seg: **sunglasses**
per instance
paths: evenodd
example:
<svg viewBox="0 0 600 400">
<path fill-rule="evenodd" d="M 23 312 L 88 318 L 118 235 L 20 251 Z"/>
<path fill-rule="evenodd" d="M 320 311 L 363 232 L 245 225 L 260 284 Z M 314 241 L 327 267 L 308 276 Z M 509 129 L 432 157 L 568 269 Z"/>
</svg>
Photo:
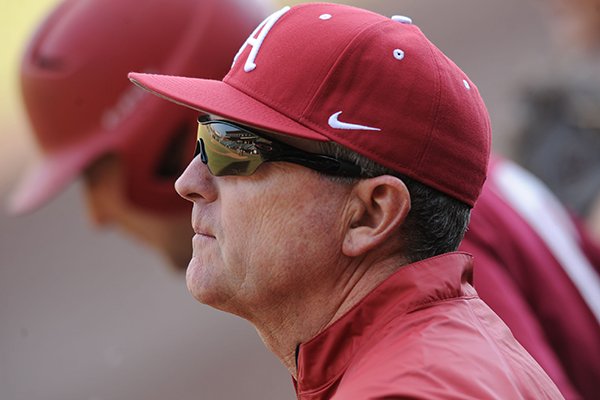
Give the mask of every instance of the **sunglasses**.
<svg viewBox="0 0 600 400">
<path fill-rule="evenodd" d="M 350 162 L 326 155 L 307 152 L 269 138 L 250 129 L 228 121 L 218 120 L 205 120 L 199 119 L 198 138 L 194 157 L 200 155 L 202 163 L 206 164 L 211 174 L 215 176 L 235 175 L 246 176 L 253 174 L 262 163 L 277 161 L 294 163 L 330 175 L 350 177 L 361 177 L 361 168 Z"/>
</svg>

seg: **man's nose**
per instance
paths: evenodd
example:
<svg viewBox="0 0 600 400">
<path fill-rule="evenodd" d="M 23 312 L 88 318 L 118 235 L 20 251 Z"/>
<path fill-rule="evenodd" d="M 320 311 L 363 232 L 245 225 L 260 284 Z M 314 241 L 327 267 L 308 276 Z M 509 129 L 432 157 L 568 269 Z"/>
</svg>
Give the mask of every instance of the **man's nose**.
<svg viewBox="0 0 600 400">
<path fill-rule="evenodd" d="M 196 156 L 190 163 L 182 174 L 175 183 L 175 189 L 180 196 L 192 202 L 200 201 L 211 202 L 215 200 L 217 196 L 217 190 L 215 184 L 214 178 L 210 173 L 207 166 L 202 162 L 200 156 Z"/>
</svg>

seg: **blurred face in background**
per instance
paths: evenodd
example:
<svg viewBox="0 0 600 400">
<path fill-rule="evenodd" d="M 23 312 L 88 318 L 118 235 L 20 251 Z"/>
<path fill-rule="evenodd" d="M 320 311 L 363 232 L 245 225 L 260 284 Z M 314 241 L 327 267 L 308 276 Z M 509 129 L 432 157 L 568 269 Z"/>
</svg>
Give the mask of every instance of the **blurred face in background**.
<svg viewBox="0 0 600 400">
<path fill-rule="evenodd" d="M 184 270 L 190 261 L 192 252 L 191 245 L 192 230 L 189 213 L 173 214 L 164 214 L 153 213 L 136 206 L 129 201 L 125 191 L 125 180 L 122 161 L 115 155 L 106 155 L 87 168 L 84 174 L 84 189 L 88 214 L 91 221 L 97 227 L 115 226 L 127 234 L 159 252 L 173 267 L 179 270 Z"/>
<path fill-rule="evenodd" d="M 567 43 L 570 45 L 574 44 L 582 47 L 586 50 L 600 53 L 600 0 L 560 0 L 555 2 L 556 8 L 556 22 L 567 32 Z"/>
</svg>

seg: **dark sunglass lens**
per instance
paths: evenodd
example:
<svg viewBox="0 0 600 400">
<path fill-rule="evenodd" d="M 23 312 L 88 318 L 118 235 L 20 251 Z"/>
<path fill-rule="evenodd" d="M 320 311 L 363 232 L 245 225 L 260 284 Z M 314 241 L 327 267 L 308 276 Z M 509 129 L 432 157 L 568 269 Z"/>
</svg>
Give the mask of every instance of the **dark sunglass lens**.
<svg viewBox="0 0 600 400">
<path fill-rule="evenodd" d="M 203 139 L 199 139 L 198 142 L 197 147 L 199 147 L 200 154 L 201 156 L 201 160 L 204 164 L 208 164 L 208 158 L 207 153 L 205 147 L 204 141 Z"/>
<path fill-rule="evenodd" d="M 253 173 L 262 162 L 261 157 L 254 145 L 257 136 L 234 125 L 218 121 L 208 121 L 200 124 L 198 131 L 198 138 L 196 146 L 196 155 L 201 155 L 201 161 L 208 166 L 209 171 L 215 176 L 234 175 L 248 175 Z"/>
<path fill-rule="evenodd" d="M 201 147 L 200 143 L 201 139 L 198 139 L 196 142 L 196 144 L 194 152 L 193 158 L 196 158 L 201 152 Z"/>
</svg>

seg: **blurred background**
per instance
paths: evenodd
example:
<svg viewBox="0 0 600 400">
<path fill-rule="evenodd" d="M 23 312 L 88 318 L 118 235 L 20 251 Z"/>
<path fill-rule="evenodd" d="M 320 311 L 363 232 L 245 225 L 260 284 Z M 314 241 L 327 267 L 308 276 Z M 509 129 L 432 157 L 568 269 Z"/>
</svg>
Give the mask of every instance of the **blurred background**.
<svg viewBox="0 0 600 400">
<path fill-rule="evenodd" d="M 79 186 L 75 184 L 44 208 L 28 216 L 15 218 L 0 212 L 0 400 L 239 399 L 293 399 L 294 395 L 291 380 L 286 371 L 265 348 L 252 327 L 244 321 L 196 303 L 187 292 L 183 276 L 164 267 L 163 260 L 144 247 L 119 233 L 93 231 L 88 225 Z M 550 0 L 441 0 L 381 1 L 345 1 L 389 16 L 398 14 L 410 16 L 432 41 L 456 62 L 478 85 L 491 114 L 496 152 L 512 157 L 517 153 L 518 133 L 523 114 L 519 100 L 524 88 L 537 82 L 551 81 L 568 70 L 577 75 L 564 60 L 575 57 L 560 31 L 570 29 L 570 14 Z M 0 56 L 0 199 L 5 205 L 6 196 L 28 163 L 36 157 L 36 149 L 22 108 L 17 79 L 20 58 L 24 45 L 41 19 L 56 4 L 56 0 L 0 1 L 0 34 L 3 40 Z M 300 2 L 277 2 L 282 5 Z"/>
</svg>

